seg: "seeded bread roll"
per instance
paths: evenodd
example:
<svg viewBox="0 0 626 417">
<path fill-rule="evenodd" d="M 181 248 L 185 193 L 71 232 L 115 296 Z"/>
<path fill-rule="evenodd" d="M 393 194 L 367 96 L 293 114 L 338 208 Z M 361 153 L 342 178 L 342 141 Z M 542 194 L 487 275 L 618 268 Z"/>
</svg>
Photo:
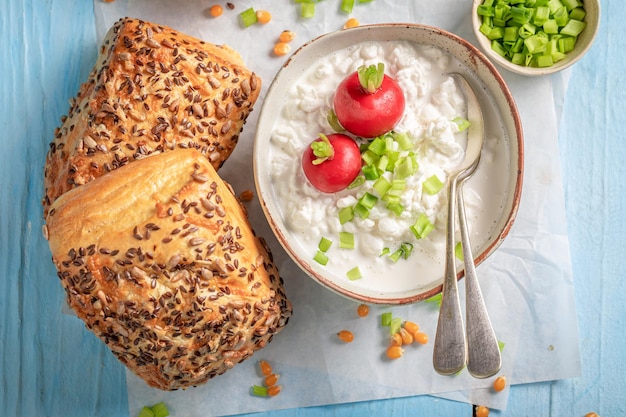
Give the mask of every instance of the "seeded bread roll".
<svg viewBox="0 0 626 417">
<path fill-rule="evenodd" d="M 71 100 L 68 115 L 62 118 L 62 124 L 56 131 L 47 156 L 45 176 L 44 216 L 51 203 L 63 193 L 128 163 L 154 153 L 179 148 L 195 148 L 201 151 L 217 170 L 235 149 L 241 130 L 260 93 L 261 80 L 245 66 L 239 54 L 227 46 L 217 46 L 180 33 L 168 27 L 125 17 L 115 23 L 106 36 L 96 63 L 88 79 L 81 87 L 76 97 Z"/>
<path fill-rule="evenodd" d="M 199 385 L 231 368 L 267 344 L 286 324 L 292 311 L 270 253 L 263 240 L 254 235 L 243 207 L 206 158 L 196 149 L 178 149 L 147 157 L 122 167 L 62 195 L 51 205 L 44 229 L 69 305 L 91 330 L 107 344 L 120 361 L 150 385 L 164 391 Z"/>
</svg>

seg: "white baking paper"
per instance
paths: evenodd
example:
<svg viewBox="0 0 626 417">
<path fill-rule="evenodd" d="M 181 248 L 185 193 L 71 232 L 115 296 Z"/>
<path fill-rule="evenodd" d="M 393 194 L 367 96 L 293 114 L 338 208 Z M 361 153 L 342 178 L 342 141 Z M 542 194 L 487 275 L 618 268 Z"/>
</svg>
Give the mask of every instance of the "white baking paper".
<svg viewBox="0 0 626 417">
<path fill-rule="evenodd" d="M 460 401 L 483 404 L 496 409 L 506 409 L 508 390 L 496 394 L 489 389 L 494 379 L 474 379 L 464 371 L 453 377 L 442 377 L 432 369 L 432 344 L 409 346 L 400 360 L 390 361 L 384 358 L 389 335 L 379 324 L 382 312 L 392 311 L 394 315 L 415 321 L 434 339 L 438 310 L 436 303 L 423 303 L 393 308 L 373 306 L 367 318 L 356 317 L 357 303 L 333 294 L 308 278 L 289 258 L 272 235 L 258 202 L 247 202 L 251 222 L 258 233 L 268 240 L 285 281 L 286 291 L 294 306 L 294 314 L 289 324 L 267 347 L 252 358 L 203 386 L 183 391 L 165 392 L 151 388 L 127 371 L 130 416 L 136 415 L 144 405 L 166 401 L 172 416 L 203 417 L 429 394 Z M 509 236 L 498 250 L 477 269 L 486 302 L 498 339 L 504 343 L 502 374 L 513 384 L 577 377 L 581 372 L 578 335 L 557 138 L 561 110 L 567 86 L 567 72 L 551 77 L 526 78 L 501 70 L 519 107 L 525 134 L 525 172 L 522 198 L 518 216 Z M 264 95 L 274 76 L 286 59 L 272 56 L 272 47 L 285 28 L 297 32 L 291 50 L 320 35 L 341 28 L 348 16 L 339 11 L 340 0 L 326 0 L 316 3 L 316 15 L 310 19 L 300 19 L 298 4 L 293 0 L 232 0 L 233 11 L 223 1 L 224 14 L 217 18 L 210 17 L 208 10 L 215 0 L 117 0 L 111 3 L 94 0 L 95 18 L 99 40 L 117 19 L 128 16 L 163 24 L 216 44 L 226 43 L 238 51 L 246 62 L 263 80 L 263 91 L 256 108 L 260 109 Z M 420 23 L 449 30 L 477 45 L 470 24 L 470 2 L 466 0 L 410 1 L 376 0 L 369 3 L 356 4 L 352 15 L 362 24 L 396 22 Z M 249 117 L 237 148 L 219 173 L 239 192 L 254 187 L 252 164 L 253 138 L 258 115 L 258 109 Z M 280 375 L 284 391 L 272 399 L 253 397 L 249 387 L 262 381 L 256 366 L 259 359 L 269 360 Z M 239 24 L 238 13 L 249 7 L 268 10 L 272 15 L 271 23 L 244 28 Z M 345 328 L 355 332 L 355 342 L 348 344 L 338 343 L 335 332 Z"/>
</svg>

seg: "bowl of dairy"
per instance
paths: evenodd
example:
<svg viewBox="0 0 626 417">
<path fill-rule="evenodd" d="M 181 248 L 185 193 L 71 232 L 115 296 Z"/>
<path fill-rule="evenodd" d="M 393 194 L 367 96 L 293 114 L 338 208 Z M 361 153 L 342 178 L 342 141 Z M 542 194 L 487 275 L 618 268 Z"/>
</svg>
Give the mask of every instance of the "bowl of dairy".
<svg viewBox="0 0 626 417">
<path fill-rule="evenodd" d="M 433 27 L 414 24 L 378 24 L 342 30 L 323 35 L 305 44 L 293 54 L 279 71 L 269 88 L 260 112 L 253 153 L 255 183 L 261 207 L 275 236 L 291 259 L 310 277 L 332 291 L 354 300 L 374 304 L 395 305 L 412 303 L 432 297 L 441 291 L 444 272 L 448 176 L 463 159 L 467 134 L 463 127 L 467 111 L 464 95 L 450 74 L 461 73 L 471 84 L 478 97 L 484 117 L 485 137 L 481 161 L 476 173 L 464 185 L 465 203 L 475 261 L 478 265 L 497 249 L 509 232 L 517 212 L 523 179 L 523 134 L 520 118 L 511 93 L 492 63 L 470 43 L 452 33 Z M 324 193 L 312 186 L 304 175 L 301 162 L 303 153 L 320 134 L 334 133 L 328 118 L 336 88 L 344 78 L 359 67 L 384 63 L 385 73 L 393 78 L 403 90 L 406 103 L 404 114 L 393 130 L 411 142 L 400 150 L 392 139 L 386 138 L 389 149 L 395 145 L 394 158 L 410 158 L 415 168 L 399 182 L 388 172 L 382 172 L 390 184 L 400 184 L 393 194 L 393 210 L 374 179 L 368 179 L 335 193 Z M 359 146 L 364 150 L 373 140 L 356 137 Z M 366 213 L 355 209 L 365 201 L 367 206 Z M 459 279 L 463 276 L 462 263 L 459 259 Z"/>
</svg>

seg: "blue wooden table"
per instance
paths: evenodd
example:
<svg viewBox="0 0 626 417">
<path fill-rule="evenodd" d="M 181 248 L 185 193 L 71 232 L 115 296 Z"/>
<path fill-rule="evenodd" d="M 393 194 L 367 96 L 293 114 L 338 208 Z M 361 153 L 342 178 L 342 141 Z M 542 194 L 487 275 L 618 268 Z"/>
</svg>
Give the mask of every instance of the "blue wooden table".
<svg viewBox="0 0 626 417">
<path fill-rule="evenodd" d="M 68 109 L 68 99 L 74 95 L 96 59 L 93 7 L 91 0 L 3 0 L 0 6 L 0 184 L 2 196 L 0 206 L 0 414 L 6 416 L 48 416 L 52 417 L 129 416 L 124 368 L 98 339 L 86 330 L 79 320 L 59 314 L 64 295 L 51 263 L 46 241 L 41 238 L 41 217 L 42 173 L 45 153 L 58 120 Z M 585 58 L 574 66 L 560 125 L 560 145 L 582 355 L 582 376 L 574 379 L 517 386 L 512 387 L 507 411 L 491 415 L 522 416 L 583 416 L 592 410 L 605 417 L 626 416 L 623 382 L 626 372 L 625 325 L 626 307 L 621 283 L 626 274 L 626 220 L 626 148 L 623 131 L 626 124 L 626 94 L 622 79 L 626 63 L 626 9 L 622 0 L 603 0 L 602 5 L 603 18 L 597 42 Z M 471 416 L 472 406 L 427 396 L 405 398 L 283 411 L 260 415 L 293 416 L 415 416 Z"/>
</svg>

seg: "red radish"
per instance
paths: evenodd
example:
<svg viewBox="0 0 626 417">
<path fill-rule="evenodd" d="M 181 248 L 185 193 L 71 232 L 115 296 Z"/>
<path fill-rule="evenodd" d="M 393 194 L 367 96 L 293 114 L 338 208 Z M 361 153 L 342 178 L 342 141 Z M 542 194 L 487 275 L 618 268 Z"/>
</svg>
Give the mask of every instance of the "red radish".
<svg viewBox="0 0 626 417">
<path fill-rule="evenodd" d="M 342 81 L 336 90 L 333 103 L 334 111 L 339 122 L 347 131 L 355 135 L 366 138 L 371 138 L 379 136 L 392 130 L 402 117 L 405 107 L 405 100 L 403 92 L 397 82 L 390 77 L 384 74 L 384 63 L 379 63 L 378 65 L 362 66 L 355 72 L 351 74 Z"/>
<path fill-rule="evenodd" d="M 305 176 L 316 189 L 325 193 L 334 193 L 345 189 L 357 177 L 361 170 L 361 155 L 359 147 L 353 138 L 343 134 L 335 133 L 327 136 L 322 133 L 305 151 L 302 158 L 302 165 Z"/>
</svg>

